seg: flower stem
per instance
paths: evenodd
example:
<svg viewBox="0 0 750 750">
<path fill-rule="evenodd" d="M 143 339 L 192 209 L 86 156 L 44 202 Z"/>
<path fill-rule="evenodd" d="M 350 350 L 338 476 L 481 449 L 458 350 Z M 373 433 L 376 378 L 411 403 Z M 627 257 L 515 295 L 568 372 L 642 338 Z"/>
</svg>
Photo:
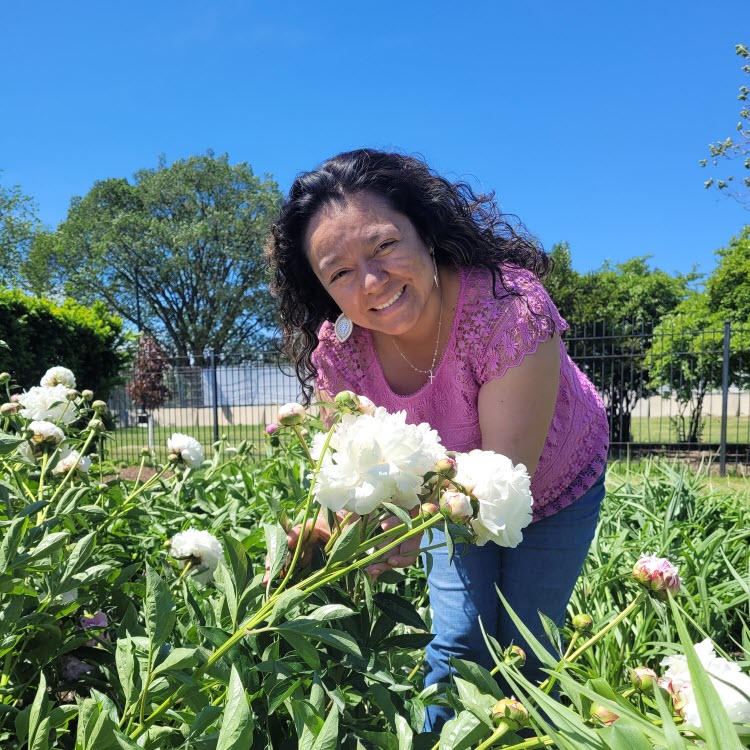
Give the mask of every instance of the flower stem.
<svg viewBox="0 0 750 750">
<path fill-rule="evenodd" d="M 477 746 L 476 750 L 486 750 L 491 747 L 505 734 L 510 730 L 510 726 L 506 720 L 500 720 L 500 723 L 489 738 Z"/>
</svg>

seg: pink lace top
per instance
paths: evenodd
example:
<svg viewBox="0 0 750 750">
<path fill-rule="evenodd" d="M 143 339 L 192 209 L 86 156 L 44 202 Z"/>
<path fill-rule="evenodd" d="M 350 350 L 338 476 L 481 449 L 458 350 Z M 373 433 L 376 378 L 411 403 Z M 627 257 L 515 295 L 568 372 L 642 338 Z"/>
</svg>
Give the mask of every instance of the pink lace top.
<svg viewBox="0 0 750 750">
<path fill-rule="evenodd" d="M 568 328 L 542 285 L 531 272 L 515 267 L 507 267 L 502 270 L 506 286 L 520 292 L 524 297 L 508 295 L 498 300 L 493 295 L 491 274 L 483 268 L 459 268 L 460 289 L 451 335 L 435 373 L 435 379 L 410 395 L 399 395 L 391 389 L 384 376 L 369 331 L 356 326 L 350 338 L 342 344 L 335 337 L 332 323 L 324 323 L 319 333 L 319 344 L 313 356 L 313 362 L 317 369 L 316 387 L 332 395 L 346 389 L 365 395 L 377 405 L 392 411 L 405 410 L 411 423 L 427 422 L 437 431 L 448 450 L 465 452 L 482 446 L 478 409 L 478 396 L 481 386 L 518 364 L 556 331 L 560 333 Z M 602 401 L 592 384 L 573 362 L 561 340 L 561 361 L 560 384 L 552 422 L 532 484 L 535 521 L 551 515 L 572 503 L 590 488 L 605 467 L 608 447 L 608 423 Z M 498 280 L 499 295 L 504 291 Z"/>
</svg>

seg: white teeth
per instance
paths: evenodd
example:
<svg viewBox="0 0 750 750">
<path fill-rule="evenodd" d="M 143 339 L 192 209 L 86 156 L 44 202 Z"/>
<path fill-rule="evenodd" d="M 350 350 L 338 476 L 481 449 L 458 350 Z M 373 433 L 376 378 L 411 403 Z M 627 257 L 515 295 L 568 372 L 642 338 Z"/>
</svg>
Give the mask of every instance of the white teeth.
<svg viewBox="0 0 750 750">
<path fill-rule="evenodd" d="M 406 287 L 402 287 L 392 298 L 382 305 L 374 307 L 375 310 L 382 310 L 390 306 L 398 300 Z"/>
</svg>

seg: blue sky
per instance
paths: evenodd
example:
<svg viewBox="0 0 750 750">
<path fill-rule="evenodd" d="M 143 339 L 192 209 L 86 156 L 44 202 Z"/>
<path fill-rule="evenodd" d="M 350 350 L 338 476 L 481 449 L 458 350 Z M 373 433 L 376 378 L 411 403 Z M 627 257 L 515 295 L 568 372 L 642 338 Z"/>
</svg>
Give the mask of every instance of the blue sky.
<svg viewBox="0 0 750 750">
<path fill-rule="evenodd" d="M 750 221 L 743 207 L 702 189 L 708 174 L 698 166 L 709 142 L 732 135 L 738 119 L 737 89 L 746 81 L 733 45 L 750 42 L 750 2 L 678 3 L 421 1 L 335 2 L 193 2 L 11 2 L 0 5 L 0 45 L 4 69 L 0 119 L 0 166 L 3 185 L 18 184 L 37 201 L 41 218 L 52 226 L 65 217 L 71 196 L 85 193 L 97 179 L 131 175 L 139 168 L 155 166 L 161 153 L 170 161 L 210 149 L 273 176 L 285 191 L 298 171 L 309 169 L 336 152 L 364 145 L 422 154 L 437 171 L 496 193 L 504 210 L 517 214 L 548 249 L 559 240 L 570 242 L 574 267 L 581 271 L 651 253 L 654 264 L 668 271 L 688 271 L 694 263 L 707 273 L 715 266 L 713 253 Z"/>
</svg>

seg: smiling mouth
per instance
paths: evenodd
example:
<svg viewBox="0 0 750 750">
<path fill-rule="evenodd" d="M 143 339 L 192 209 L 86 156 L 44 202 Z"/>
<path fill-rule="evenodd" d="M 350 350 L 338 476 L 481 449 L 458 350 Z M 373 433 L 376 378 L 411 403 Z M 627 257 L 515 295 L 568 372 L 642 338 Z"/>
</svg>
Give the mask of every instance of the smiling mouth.
<svg viewBox="0 0 750 750">
<path fill-rule="evenodd" d="M 404 286 L 385 303 L 382 305 L 371 308 L 377 311 L 383 310 L 389 307 L 395 303 L 402 295 L 405 290 L 405 286 Z"/>
</svg>

